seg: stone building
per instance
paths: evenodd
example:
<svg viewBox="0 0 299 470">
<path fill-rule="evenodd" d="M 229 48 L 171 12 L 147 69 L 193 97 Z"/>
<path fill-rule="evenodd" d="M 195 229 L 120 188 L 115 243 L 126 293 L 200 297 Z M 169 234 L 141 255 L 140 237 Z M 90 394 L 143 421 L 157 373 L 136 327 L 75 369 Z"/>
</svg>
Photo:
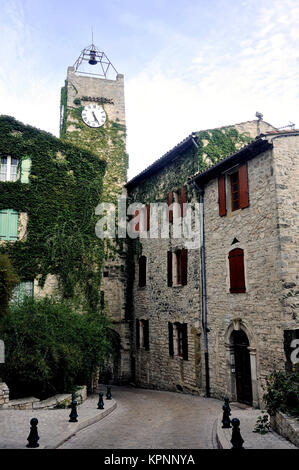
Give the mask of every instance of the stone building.
<svg viewBox="0 0 299 470">
<path fill-rule="evenodd" d="M 260 405 L 264 380 L 276 364 L 280 366 L 285 363 L 284 332 L 298 328 L 298 320 L 282 298 L 298 284 L 298 268 L 296 256 L 298 252 L 298 225 L 295 188 L 298 183 L 298 132 L 281 133 L 260 119 L 224 128 L 194 133 L 126 184 L 130 204 L 138 202 L 148 206 L 153 203 L 167 203 L 169 207 L 170 237 L 153 239 L 140 234 L 140 239 L 128 241 L 131 262 L 132 336 L 132 377 L 139 386 L 197 393 L 222 397 L 226 395 L 235 400 Z M 187 237 L 173 238 L 171 203 L 178 203 L 173 210 L 179 210 L 179 217 L 185 218 L 183 202 L 197 202 L 203 215 L 203 222 L 194 233 L 194 239 L 201 240 L 200 246 L 192 245 Z M 232 273 L 244 263 L 244 273 Z M 246 180 L 245 194 L 239 192 L 245 184 L 241 178 Z M 149 234 L 150 219 L 145 228 Z"/>
</svg>

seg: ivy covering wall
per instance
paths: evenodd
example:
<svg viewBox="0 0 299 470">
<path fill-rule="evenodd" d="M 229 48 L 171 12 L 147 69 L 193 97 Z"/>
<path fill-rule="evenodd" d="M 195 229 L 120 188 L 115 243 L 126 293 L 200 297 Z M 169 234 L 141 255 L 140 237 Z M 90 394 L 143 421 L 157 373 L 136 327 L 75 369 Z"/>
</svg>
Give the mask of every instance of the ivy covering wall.
<svg viewBox="0 0 299 470">
<path fill-rule="evenodd" d="M 0 182 L 0 209 L 13 209 L 18 212 L 28 213 L 27 235 L 25 241 L 7 242 L 0 242 L 0 253 L 7 253 L 20 280 L 31 280 L 38 278 L 42 288 L 48 273 L 56 275 L 62 295 L 67 298 L 80 298 L 90 309 L 99 305 L 99 287 L 101 280 L 101 269 L 104 253 L 102 241 L 95 236 L 95 227 L 97 219 L 95 209 L 101 198 L 106 163 L 83 147 L 79 148 L 58 139 L 48 133 L 23 124 L 8 116 L 1 116 L 0 121 L 0 155 L 9 155 L 19 159 L 19 165 L 24 158 L 31 160 L 31 169 L 28 183 L 14 182 Z"/>
</svg>

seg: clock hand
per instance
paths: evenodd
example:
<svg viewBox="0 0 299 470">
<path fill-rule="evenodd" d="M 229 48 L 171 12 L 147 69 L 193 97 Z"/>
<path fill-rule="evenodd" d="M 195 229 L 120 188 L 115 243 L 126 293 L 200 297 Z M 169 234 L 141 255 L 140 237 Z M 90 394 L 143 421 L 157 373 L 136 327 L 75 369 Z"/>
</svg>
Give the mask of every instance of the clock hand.
<svg viewBox="0 0 299 470">
<path fill-rule="evenodd" d="M 94 112 L 92 112 L 92 113 L 94 117 L 94 118 L 99 125 L 99 122 Z"/>
</svg>

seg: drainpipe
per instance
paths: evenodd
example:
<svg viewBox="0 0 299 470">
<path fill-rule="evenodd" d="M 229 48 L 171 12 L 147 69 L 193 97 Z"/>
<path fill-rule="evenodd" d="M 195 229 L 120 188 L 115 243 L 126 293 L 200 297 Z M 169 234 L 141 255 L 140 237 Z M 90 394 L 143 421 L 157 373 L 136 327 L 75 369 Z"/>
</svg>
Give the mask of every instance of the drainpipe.
<svg viewBox="0 0 299 470">
<path fill-rule="evenodd" d="M 201 292 L 202 314 L 202 323 L 204 338 L 204 345 L 205 365 L 206 387 L 206 397 L 210 397 L 210 384 L 209 363 L 208 340 L 208 336 L 207 334 L 209 330 L 207 326 L 207 312 L 206 289 L 206 280 L 205 257 L 205 249 L 204 226 L 204 191 L 202 188 L 198 187 L 195 181 L 192 181 L 193 186 L 198 196 L 200 212 L 200 232 L 201 246 L 200 250 L 201 264 Z"/>
</svg>

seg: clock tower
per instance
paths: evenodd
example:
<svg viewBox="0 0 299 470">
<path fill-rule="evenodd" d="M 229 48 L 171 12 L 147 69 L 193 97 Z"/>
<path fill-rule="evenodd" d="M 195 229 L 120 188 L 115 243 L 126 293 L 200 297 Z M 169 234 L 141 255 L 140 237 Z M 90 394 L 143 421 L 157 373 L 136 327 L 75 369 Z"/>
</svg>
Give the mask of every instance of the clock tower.
<svg viewBox="0 0 299 470">
<path fill-rule="evenodd" d="M 74 65 L 68 68 L 65 84 L 61 91 L 60 137 L 76 145 L 85 147 L 107 162 L 106 170 L 103 183 L 102 202 L 117 203 L 117 198 L 127 180 L 128 156 L 126 152 L 126 139 L 124 91 L 124 76 L 118 73 L 104 52 L 98 49 L 93 43 L 83 50 Z M 105 258 L 100 289 L 101 295 L 113 323 L 113 327 L 116 333 L 116 344 L 121 344 L 111 369 L 114 381 L 124 382 L 130 379 L 130 341 L 129 324 L 126 317 L 125 291 L 126 287 L 126 254 L 118 245 L 117 240 L 111 240 L 110 246 L 106 245 Z"/>
</svg>

